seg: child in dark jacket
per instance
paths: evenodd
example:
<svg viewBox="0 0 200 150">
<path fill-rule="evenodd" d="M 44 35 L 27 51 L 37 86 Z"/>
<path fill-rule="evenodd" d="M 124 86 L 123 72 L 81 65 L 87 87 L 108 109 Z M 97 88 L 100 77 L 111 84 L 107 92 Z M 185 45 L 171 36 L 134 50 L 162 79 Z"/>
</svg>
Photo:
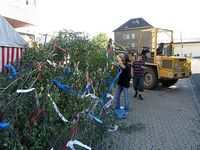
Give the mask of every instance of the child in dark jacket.
<svg viewBox="0 0 200 150">
<path fill-rule="evenodd" d="M 142 59 L 142 55 L 139 54 L 137 60 L 134 61 L 132 65 L 132 71 L 133 81 L 135 93 L 134 97 L 138 97 L 136 96 L 139 95 L 140 100 L 143 100 L 143 98 L 141 94 L 142 91 L 143 93 L 144 89 L 144 69 L 145 67 L 146 69 L 145 64 Z"/>
</svg>

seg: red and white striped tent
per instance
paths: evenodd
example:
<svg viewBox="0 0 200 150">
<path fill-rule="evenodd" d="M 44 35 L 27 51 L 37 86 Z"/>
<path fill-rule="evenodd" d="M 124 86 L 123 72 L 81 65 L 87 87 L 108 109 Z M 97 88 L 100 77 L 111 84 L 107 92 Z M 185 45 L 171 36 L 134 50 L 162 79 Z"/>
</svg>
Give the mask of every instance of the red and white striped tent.
<svg viewBox="0 0 200 150">
<path fill-rule="evenodd" d="M 7 63 L 8 64 L 12 65 L 15 61 L 21 59 L 23 54 L 25 51 L 27 43 L 26 42 L 20 35 L 20 34 L 16 32 L 14 28 L 7 22 L 7 20 L 0 15 L 0 72 L 2 72 L 4 71 L 4 67 Z"/>
</svg>

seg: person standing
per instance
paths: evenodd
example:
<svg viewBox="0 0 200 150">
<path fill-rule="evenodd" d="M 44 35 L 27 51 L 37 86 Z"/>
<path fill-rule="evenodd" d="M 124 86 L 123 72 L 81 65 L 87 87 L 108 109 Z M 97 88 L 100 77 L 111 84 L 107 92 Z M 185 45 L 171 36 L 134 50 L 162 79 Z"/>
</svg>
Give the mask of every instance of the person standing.
<svg viewBox="0 0 200 150">
<path fill-rule="evenodd" d="M 143 100 L 143 98 L 141 94 L 142 91 L 143 93 L 144 89 L 144 68 L 146 68 L 145 65 L 144 61 L 142 60 L 142 56 L 143 55 L 139 54 L 137 60 L 134 61 L 132 65 L 132 69 L 131 73 L 132 71 L 133 82 L 135 93 L 134 97 L 137 97 L 139 94 L 139 99 L 142 100 Z"/>
<path fill-rule="evenodd" d="M 119 55 L 119 66 L 122 70 L 122 72 L 119 77 L 117 84 L 117 87 L 116 92 L 114 97 L 115 103 L 115 109 L 120 109 L 120 97 L 123 90 L 124 90 L 125 100 L 125 107 L 124 109 L 126 113 L 127 114 L 129 110 L 129 98 L 128 89 L 130 86 L 130 80 L 129 75 L 130 77 L 129 73 L 131 68 L 129 64 L 128 63 L 128 58 L 126 58 L 126 56 L 124 53 Z"/>
<path fill-rule="evenodd" d="M 112 55 L 113 51 L 113 45 L 112 44 L 113 42 L 112 38 L 110 38 L 107 45 L 107 49 L 109 54 Z"/>
</svg>

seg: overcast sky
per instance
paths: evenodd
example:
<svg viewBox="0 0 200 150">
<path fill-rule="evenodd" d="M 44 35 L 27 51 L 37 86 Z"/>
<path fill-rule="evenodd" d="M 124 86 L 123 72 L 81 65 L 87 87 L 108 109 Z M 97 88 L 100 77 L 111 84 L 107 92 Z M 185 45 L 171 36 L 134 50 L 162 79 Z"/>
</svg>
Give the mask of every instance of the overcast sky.
<svg viewBox="0 0 200 150">
<path fill-rule="evenodd" d="M 88 33 L 91 37 L 101 32 L 107 33 L 111 38 L 115 35 L 112 31 L 120 26 L 130 19 L 135 18 L 141 17 L 144 19 L 154 27 L 165 28 L 174 30 L 175 39 L 180 39 L 180 32 L 182 32 L 183 38 L 200 38 L 200 0 L 38 0 L 38 23 L 42 31 L 52 31 L 64 29 L 71 29 L 75 31 L 82 31 Z"/>
</svg>

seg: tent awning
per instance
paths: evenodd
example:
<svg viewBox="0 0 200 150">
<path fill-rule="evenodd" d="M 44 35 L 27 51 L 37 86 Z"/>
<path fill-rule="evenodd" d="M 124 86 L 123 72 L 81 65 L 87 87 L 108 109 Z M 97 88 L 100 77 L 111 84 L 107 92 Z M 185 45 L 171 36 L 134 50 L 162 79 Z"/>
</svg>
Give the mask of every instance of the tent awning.
<svg viewBox="0 0 200 150">
<path fill-rule="evenodd" d="M 0 15 L 0 46 L 13 47 L 26 47 L 27 43 L 21 36 L 20 34 L 16 32 L 14 28 L 10 25 L 6 19 Z"/>
</svg>

